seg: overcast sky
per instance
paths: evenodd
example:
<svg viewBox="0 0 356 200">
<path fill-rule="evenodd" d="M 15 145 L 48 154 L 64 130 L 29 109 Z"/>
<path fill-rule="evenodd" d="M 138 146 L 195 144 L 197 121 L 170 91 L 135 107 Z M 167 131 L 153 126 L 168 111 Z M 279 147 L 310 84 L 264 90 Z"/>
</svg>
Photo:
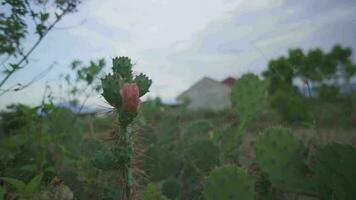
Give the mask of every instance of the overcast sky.
<svg viewBox="0 0 356 200">
<path fill-rule="evenodd" d="M 31 65 L 14 75 L 7 84 L 13 84 L 20 81 L 25 82 L 49 66 L 55 60 L 59 64 L 42 80 L 21 92 L 8 94 L 0 97 L 0 109 L 10 103 L 16 102 L 27 103 L 33 105 L 38 104 L 42 96 L 45 82 L 49 81 L 52 85 L 58 85 L 58 74 L 68 72 L 68 64 L 74 59 L 88 60 L 104 57 L 109 61 L 114 56 L 130 56 L 135 64 L 134 71 L 143 72 L 153 79 L 153 86 L 148 96 L 160 96 L 166 101 L 172 101 L 178 94 L 203 77 L 207 76 L 220 80 L 230 76 L 238 77 L 247 72 L 261 73 L 267 66 L 267 60 L 286 54 L 289 48 L 299 47 L 305 50 L 316 47 L 329 51 L 334 44 L 338 43 L 356 50 L 356 0 L 207 0 L 83 0 L 76 13 L 66 17 L 58 24 L 59 28 L 50 33 L 33 55 Z M 90 100 L 89 104 L 93 106 L 102 104 L 103 100 L 98 95 Z"/>
</svg>

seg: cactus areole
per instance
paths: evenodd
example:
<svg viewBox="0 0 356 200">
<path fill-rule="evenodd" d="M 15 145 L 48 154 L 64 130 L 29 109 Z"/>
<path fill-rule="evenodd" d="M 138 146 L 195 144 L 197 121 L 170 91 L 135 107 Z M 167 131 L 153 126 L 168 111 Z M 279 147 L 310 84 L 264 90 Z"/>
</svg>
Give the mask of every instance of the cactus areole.
<svg viewBox="0 0 356 200">
<path fill-rule="evenodd" d="M 120 93 L 122 100 L 122 107 L 125 112 L 135 113 L 137 110 L 139 103 L 139 90 L 138 86 L 134 83 L 125 83 L 122 88 L 120 92 Z"/>
</svg>

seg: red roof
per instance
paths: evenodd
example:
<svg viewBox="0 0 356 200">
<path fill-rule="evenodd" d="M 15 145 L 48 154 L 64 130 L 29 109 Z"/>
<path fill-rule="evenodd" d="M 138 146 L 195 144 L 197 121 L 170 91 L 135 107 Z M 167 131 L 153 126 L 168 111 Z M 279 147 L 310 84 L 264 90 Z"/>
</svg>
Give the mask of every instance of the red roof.
<svg viewBox="0 0 356 200">
<path fill-rule="evenodd" d="M 232 78 L 233 77 L 229 77 L 225 79 L 221 82 L 231 87 L 234 85 L 236 79 Z"/>
</svg>

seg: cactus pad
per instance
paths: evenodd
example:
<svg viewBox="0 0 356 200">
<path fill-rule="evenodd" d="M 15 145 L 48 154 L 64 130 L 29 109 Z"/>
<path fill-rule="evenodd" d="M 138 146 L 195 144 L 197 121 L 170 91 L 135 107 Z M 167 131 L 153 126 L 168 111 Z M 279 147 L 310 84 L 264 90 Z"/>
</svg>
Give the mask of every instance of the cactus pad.
<svg viewBox="0 0 356 200">
<path fill-rule="evenodd" d="M 232 199 L 237 200 L 241 199 L 242 200 L 251 200 L 255 199 L 254 183 L 254 179 L 247 172 L 242 169 L 238 167 L 232 166 L 223 166 L 211 172 L 207 179 L 203 192 L 203 198 L 206 200 L 228 200 Z"/>
<path fill-rule="evenodd" d="M 259 167 L 267 176 L 274 187 L 283 191 L 300 193 L 303 194 L 312 195 L 316 193 L 315 180 L 309 176 L 309 170 L 305 164 L 303 155 L 305 151 L 303 143 L 298 139 L 292 135 L 288 129 L 280 128 L 273 128 L 266 131 L 259 140 L 256 145 L 256 157 Z"/>
<path fill-rule="evenodd" d="M 317 166 L 317 176 L 319 188 L 319 192 L 321 199 L 330 200 L 332 199 L 337 200 L 351 200 L 355 199 L 356 195 L 356 148 L 350 145 L 334 144 L 330 144 L 321 149 L 319 159 Z"/>
</svg>

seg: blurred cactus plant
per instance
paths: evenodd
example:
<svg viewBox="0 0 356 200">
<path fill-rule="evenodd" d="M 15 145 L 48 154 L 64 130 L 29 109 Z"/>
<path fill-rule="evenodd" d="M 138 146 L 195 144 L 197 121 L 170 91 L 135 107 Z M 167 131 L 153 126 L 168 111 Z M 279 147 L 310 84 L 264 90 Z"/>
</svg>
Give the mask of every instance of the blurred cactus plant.
<svg viewBox="0 0 356 200">
<path fill-rule="evenodd" d="M 253 200 L 255 199 L 254 178 L 241 168 L 234 166 L 223 166 L 218 168 L 211 172 L 206 181 L 205 186 L 203 192 L 203 199 L 208 200 L 227 200 L 234 199 Z"/>
</svg>

